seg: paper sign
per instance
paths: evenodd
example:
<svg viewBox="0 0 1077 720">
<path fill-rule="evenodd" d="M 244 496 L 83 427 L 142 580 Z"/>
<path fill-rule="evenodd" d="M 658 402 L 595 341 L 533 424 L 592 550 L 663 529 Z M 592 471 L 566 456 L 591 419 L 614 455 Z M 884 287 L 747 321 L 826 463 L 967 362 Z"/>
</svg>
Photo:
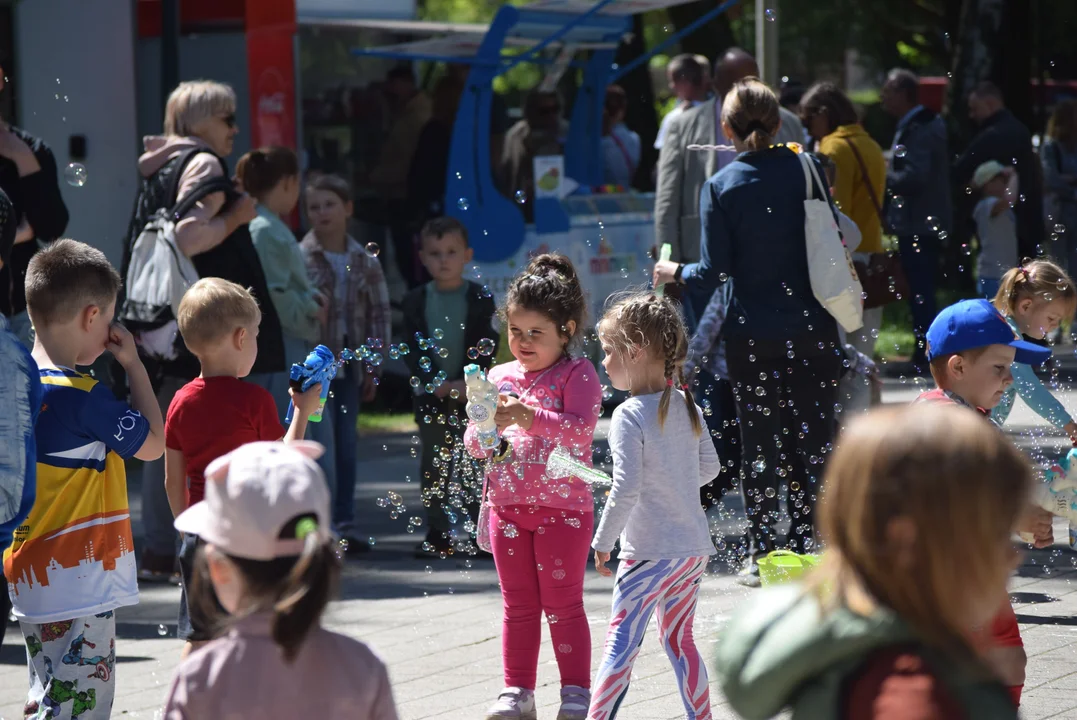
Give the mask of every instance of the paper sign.
<svg viewBox="0 0 1077 720">
<path fill-rule="evenodd" d="M 533 158 L 533 170 L 535 181 L 535 198 L 561 198 L 564 178 L 564 155 L 546 155 Z"/>
</svg>

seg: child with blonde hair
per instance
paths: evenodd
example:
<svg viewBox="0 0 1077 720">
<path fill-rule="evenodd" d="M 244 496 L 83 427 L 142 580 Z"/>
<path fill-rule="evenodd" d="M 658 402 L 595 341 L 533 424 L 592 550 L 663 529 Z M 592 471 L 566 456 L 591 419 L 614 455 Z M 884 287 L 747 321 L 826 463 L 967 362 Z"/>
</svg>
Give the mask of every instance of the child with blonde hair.
<svg viewBox="0 0 1077 720">
<path fill-rule="evenodd" d="M 203 538 L 206 543 L 196 556 L 192 601 L 216 621 L 227 624 L 227 632 L 179 665 L 173 680 L 163 715 L 166 720 L 347 717 L 359 720 L 398 720 L 386 666 L 363 642 L 321 628 L 321 618 L 339 582 L 340 564 L 330 530 L 330 493 L 316 459 L 324 449 L 316 443 L 301 442 L 290 445 L 262 441 L 241 446 L 206 467 L 206 500 L 177 516 L 175 526 L 181 532 Z M 218 612 L 218 600 L 228 617 Z"/>
<path fill-rule="evenodd" d="M 212 461 L 251 441 L 303 440 L 309 416 L 319 405 L 320 384 L 300 394 L 290 390 L 296 409 L 289 429 L 283 429 L 273 396 L 265 388 L 242 379 L 249 375 L 258 355 L 258 331 L 262 312 L 250 291 L 222 278 L 202 278 L 186 292 L 179 306 L 178 324 L 184 343 L 199 360 L 202 373 L 178 391 L 169 406 L 165 423 L 166 467 L 165 483 L 170 507 L 175 517 L 204 498 L 207 468 Z M 194 557 L 203 541 L 190 532 L 183 537 L 179 556 L 182 586 L 178 633 L 186 641 L 183 656 L 213 637 L 210 619 L 189 601 Z"/>
<path fill-rule="evenodd" d="M 828 551 L 804 587 L 794 584 L 765 589 L 732 618 L 719 640 L 716 669 L 720 686 L 734 711 L 743 718 L 765 718 L 792 707 L 794 717 L 896 720 L 908 718 L 1017 719 L 1017 711 L 1004 686 L 981 659 L 971 639 L 1007 599 L 1007 580 L 1020 558 L 1011 541 L 1034 481 L 1029 463 L 1010 441 L 975 414 L 953 406 L 920 404 L 873 412 L 852 422 L 828 463 L 824 484 L 825 501 L 819 504 L 819 529 Z"/>
<path fill-rule="evenodd" d="M 1046 260 L 1031 260 L 1007 271 L 1003 276 L 993 303 L 1015 332 L 1040 340 L 1057 329 L 1062 321 L 1073 318 L 1077 304 L 1077 292 L 1070 277 L 1056 263 Z M 1054 426 L 1063 430 L 1077 444 L 1077 423 L 1057 398 L 1044 386 L 1030 365 L 1015 363 L 1012 367 L 1013 382 L 991 413 L 992 419 L 1000 425 L 1004 423 L 1012 410 L 1015 398 L 1019 394 L 1029 407 Z"/>
<path fill-rule="evenodd" d="M 561 445 L 586 464 L 591 464 L 591 445 L 601 406 L 601 388 L 595 368 L 588 359 L 571 357 L 569 350 L 582 331 L 587 302 L 573 264 L 561 254 L 538 255 L 511 283 L 501 312 L 514 362 L 494 366 L 488 377 L 501 394 L 495 417 L 499 433 L 512 449 L 489 462 L 482 501 L 488 506 L 489 535 L 504 602 L 502 642 L 505 688 L 487 714 L 486 719 L 535 720 L 535 693 L 543 611 L 547 616 L 561 681 L 561 703 L 556 720 L 584 720 L 589 705 L 591 637 L 583 602 L 583 586 L 594 519 L 592 488 L 579 478 L 554 479 L 546 477 L 545 466 L 551 452 Z M 493 452 L 481 449 L 475 424 L 470 422 L 465 434 L 465 445 L 474 458 L 491 459 Z"/>
<path fill-rule="evenodd" d="M 603 365 L 614 388 L 632 393 L 613 413 L 609 438 L 614 464 L 613 485 L 593 542 L 596 570 L 605 577 L 613 573 L 606 566 L 615 543 L 620 538 L 619 564 L 605 651 L 597 673 L 588 718 L 595 720 L 613 720 L 627 692 L 632 669 L 652 614 L 657 612 L 662 641 L 675 671 L 687 718 L 710 718 L 707 670 L 693 640 L 693 623 L 700 583 L 710 556 L 715 553 L 706 515 L 699 501 L 699 490 L 719 473 L 719 459 L 682 371 L 689 341 L 679 309 L 672 301 L 649 292 L 627 296 L 608 308 L 597 328 L 604 356 Z"/>
</svg>

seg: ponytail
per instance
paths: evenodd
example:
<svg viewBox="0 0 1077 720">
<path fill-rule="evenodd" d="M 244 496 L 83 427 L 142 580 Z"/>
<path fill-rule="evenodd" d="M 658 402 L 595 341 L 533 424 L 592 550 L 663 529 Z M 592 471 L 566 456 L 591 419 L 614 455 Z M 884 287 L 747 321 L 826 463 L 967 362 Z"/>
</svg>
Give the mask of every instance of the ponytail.
<svg viewBox="0 0 1077 720">
<path fill-rule="evenodd" d="M 1077 306 L 1077 292 L 1070 277 L 1060 266 L 1048 260 L 1034 260 L 1026 258 L 1019 267 L 1012 268 L 1005 273 L 1001 280 L 999 289 L 993 301 L 994 306 L 1005 316 L 1013 317 L 1019 304 L 1024 300 L 1029 298 L 1041 302 L 1064 301 L 1067 305 L 1066 317 L 1072 317 Z"/>
<path fill-rule="evenodd" d="M 252 150 L 242 156 L 236 166 L 236 174 L 245 192 L 257 199 L 262 199 L 286 177 L 299 177 L 299 165 L 297 155 L 288 148 L 273 146 Z"/>
<path fill-rule="evenodd" d="M 336 593 L 341 570 L 341 563 L 330 542 L 323 542 L 315 531 L 303 535 L 303 547 L 300 555 L 266 560 L 254 560 L 223 554 L 241 576 L 245 586 L 245 601 L 250 604 L 245 614 L 238 617 L 222 616 L 209 578 L 207 558 L 202 550 L 196 559 L 192 598 L 214 627 L 217 636 L 235 619 L 259 612 L 271 612 L 271 631 L 274 642 L 280 647 L 286 662 L 293 663 L 310 632 L 318 626 L 329 601 Z M 314 515 L 302 515 L 287 523 L 281 533 L 281 538 L 295 538 L 297 525 L 314 519 Z"/>
<path fill-rule="evenodd" d="M 722 103 L 722 121 L 728 124 L 736 136 L 752 151 L 764 150 L 772 145 L 781 121 L 778 99 L 770 88 L 757 78 L 746 78 L 734 84 Z"/>
</svg>

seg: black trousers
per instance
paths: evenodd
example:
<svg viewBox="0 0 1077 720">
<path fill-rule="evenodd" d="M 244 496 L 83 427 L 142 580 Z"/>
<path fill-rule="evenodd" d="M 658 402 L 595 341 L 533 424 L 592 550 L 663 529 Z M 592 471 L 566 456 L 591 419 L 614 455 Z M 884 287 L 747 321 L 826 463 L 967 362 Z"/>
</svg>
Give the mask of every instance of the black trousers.
<svg viewBox="0 0 1077 720">
<path fill-rule="evenodd" d="M 736 403 L 742 453 L 741 480 L 748 525 L 749 552 L 754 560 L 778 548 L 773 525 L 779 520 L 779 499 L 784 494 L 787 499 L 791 525 L 787 543 L 788 548 L 801 553 L 814 549 L 814 509 L 826 456 L 831 448 L 835 429 L 835 405 L 838 401 L 838 385 L 842 369 L 842 359 L 837 332 L 815 333 L 784 341 L 728 338 L 726 346 L 728 368 Z"/>
</svg>

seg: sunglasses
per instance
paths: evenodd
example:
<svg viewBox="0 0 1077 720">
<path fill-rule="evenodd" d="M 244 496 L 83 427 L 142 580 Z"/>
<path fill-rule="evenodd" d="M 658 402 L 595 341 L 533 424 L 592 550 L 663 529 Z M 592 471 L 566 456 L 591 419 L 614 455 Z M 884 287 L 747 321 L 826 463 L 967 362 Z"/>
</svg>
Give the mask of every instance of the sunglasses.
<svg viewBox="0 0 1077 720">
<path fill-rule="evenodd" d="M 237 125 L 237 120 L 235 114 L 229 114 L 220 118 L 227 126 L 230 129 L 234 129 Z"/>
</svg>

